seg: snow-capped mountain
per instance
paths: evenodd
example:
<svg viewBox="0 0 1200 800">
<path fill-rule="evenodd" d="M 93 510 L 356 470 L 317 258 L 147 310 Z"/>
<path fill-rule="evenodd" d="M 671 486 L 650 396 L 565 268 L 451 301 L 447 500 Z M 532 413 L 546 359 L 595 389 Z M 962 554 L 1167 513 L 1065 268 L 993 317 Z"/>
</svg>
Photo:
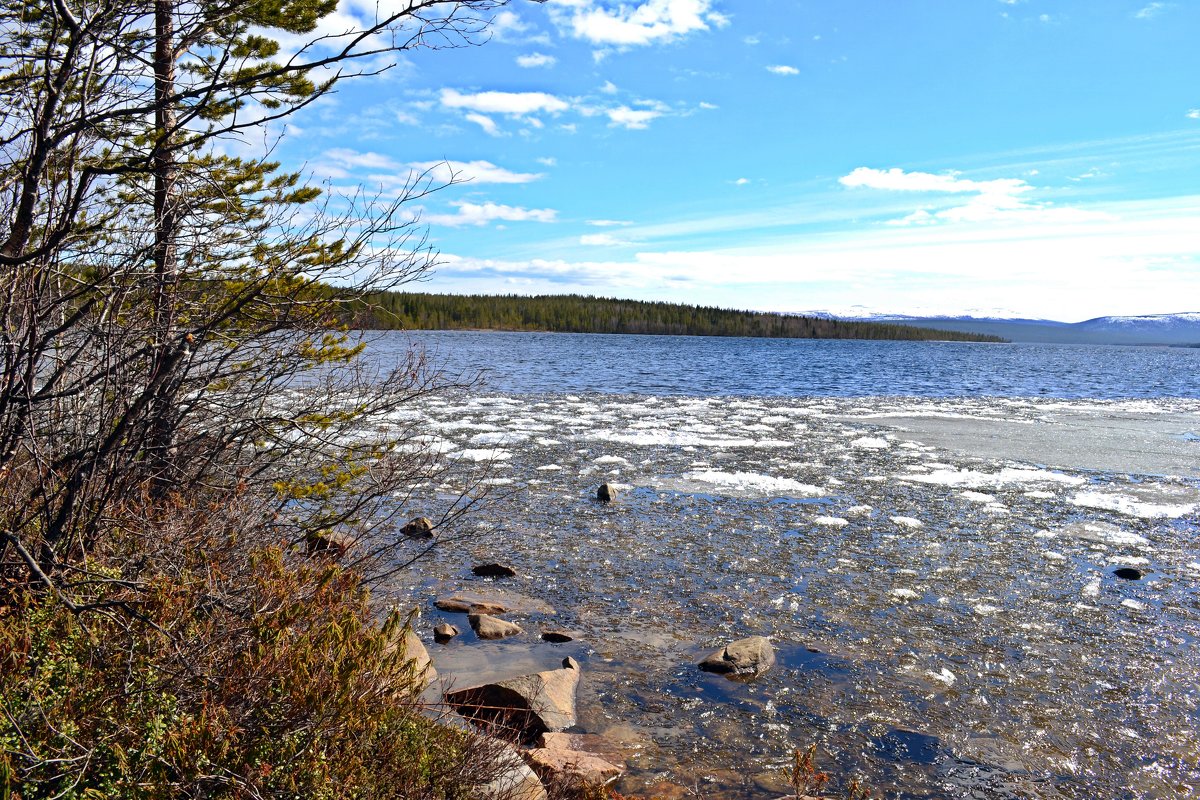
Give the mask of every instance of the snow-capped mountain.
<svg viewBox="0 0 1200 800">
<path fill-rule="evenodd" d="M 1200 312 L 1130 316 L 1106 316 L 1075 323 L 1023 318 L 1012 312 L 972 309 L 953 315 L 892 314 L 870 311 L 862 307 L 852 307 L 840 313 L 805 312 L 811 316 L 821 315 L 838 319 L 881 322 L 888 321 L 938 329 L 997 335 L 1015 342 L 1116 344 L 1131 345 L 1200 345 Z"/>
</svg>

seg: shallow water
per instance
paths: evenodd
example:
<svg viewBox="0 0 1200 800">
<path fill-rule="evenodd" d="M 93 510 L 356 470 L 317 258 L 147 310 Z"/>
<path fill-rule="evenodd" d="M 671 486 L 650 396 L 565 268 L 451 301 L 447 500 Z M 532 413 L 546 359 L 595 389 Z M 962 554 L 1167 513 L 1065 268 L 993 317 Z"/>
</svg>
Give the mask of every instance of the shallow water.
<svg viewBox="0 0 1200 800">
<path fill-rule="evenodd" d="M 855 774 L 887 798 L 1162 798 L 1200 795 L 1200 592 L 1200 484 L 1195 477 L 1143 474 L 1141 437 L 1153 435 L 1200 451 L 1200 444 L 1179 435 L 1200 429 L 1200 400 L 1110 402 L 1003 399 L 689 397 L 561 394 L 466 395 L 428 401 L 417 411 L 433 446 L 489 484 L 495 496 L 469 518 L 473 537 L 422 562 L 399 592 L 423 608 L 422 635 L 444 618 L 467 632 L 448 646 L 430 646 L 439 670 L 457 685 L 554 666 L 566 654 L 583 663 L 578 729 L 601 735 L 629 764 L 622 792 L 662 791 L 662 781 L 717 797 L 776 797 L 785 789 L 780 772 L 793 748 L 819 744 L 819 764 L 834 773 L 836 790 Z M 1113 429 L 1113 420 L 1136 421 L 1126 439 L 1110 441 L 1103 469 L 1090 469 L 1086 451 L 1063 469 L 1048 444 L 1046 457 L 1009 460 L 1002 448 L 980 448 L 960 433 L 934 443 L 939 418 L 960 427 L 1027 426 L 1034 444 L 1070 427 L 1077 442 Z M 460 587 L 485 591 L 493 586 L 536 598 L 554 608 L 513 613 L 527 632 L 503 643 L 475 641 L 462 617 L 434 610 L 432 599 Z M 696 662 L 729 638 L 768 634 L 778 647 L 778 664 L 754 682 L 736 683 L 696 670 Z M 472 578 L 471 565 L 496 559 L 513 564 L 520 577 L 502 581 Z M 459 482 L 416 488 L 429 513 L 465 487 Z M 574 630 L 579 640 L 560 646 L 537 641 L 544 626 Z M 601 506 L 592 495 L 603 480 L 624 485 L 617 503 Z M 1114 577 L 1118 565 L 1147 571 L 1140 582 Z M 898 416 L 927 421 L 920 430 L 901 430 Z"/>
</svg>

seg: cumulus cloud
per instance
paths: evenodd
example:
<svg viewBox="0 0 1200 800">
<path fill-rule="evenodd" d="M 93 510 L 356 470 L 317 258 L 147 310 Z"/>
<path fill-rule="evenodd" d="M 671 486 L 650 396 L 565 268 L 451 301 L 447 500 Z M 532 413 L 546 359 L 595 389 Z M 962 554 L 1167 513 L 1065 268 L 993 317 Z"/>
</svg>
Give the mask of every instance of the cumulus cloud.
<svg viewBox="0 0 1200 800">
<path fill-rule="evenodd" d="M 463 93 L 453 89 L 446 88 L 441 91 L 440 100 L 443 107 L 451 109 L 458 109 L 486 114 L 503 114 L 511 116 L 523 116 L 536 113 L 561 113 L 569 108 L 569 103 L 551 94 L 540 92 L 519 92 L 487 91 L 476 93 Z"/>
<path fill-rule="evenodd" d="M 610 119 L 610 127 L 621 127 L 632 130 L 646 129 L 650 121 L 662 115 L 663 111 L 653 108 L 634 109 L 626 106 L 604 109 L 604 113 Z"/>
<path fill-rule="evenodd" d="M 536 52 L 534 53 L 521 55 L 516 58 L 517 65 L 523 68 L 528 68 L 551 67 L 557 63 L 557 59 L 553 56 Z"/>
<path fill-rule="evenodd" d="M 865 188 L 889 191 L 934 194 L 968 195 L 968 200 L 934 212 L 922 208 L 899 220 L 894 220 L 892 224 L 929 224 L 937 221 L 974 222 L 1000 218 L 1020 212 L 1044 210 L 1044 206 L 1030 202 L 1023 197 L 1035 188 L 1022 179 L 1010 178 L 981 181 L 962 178 L 955 172 L 940 174 L 921 172 L 906 172 L 898 168 L 882 170 L 860 166 L 838 181 L 847 188 Z"/>
<path fill-rule="evenodd" d="M 787 76 L 798 75 L 799 71 L 796 67 L 788 65 L 771 65 L 766 67 L 767 71 L 777 75 L 782 75 Z"/>
<path fill-rule="evenodd" d="M 467 113 L 464 118 L 468 121 L 480 126 L 485 133 L 492 136 L 500 136 L 502 133 L 497 124 L 492 118 L 482 114 L 474 113 Z"/>
<path fill-rule="evenodd" d="M 430 224 L 457 227 L 466 225 L 480 226 L 495 222 L 523 222 L 527 221 L 548 223 L 557 221 L 557 211 L 553 209 L 529 209 L 490 202 L 476 203 L 465 201 L 450 203 L 457 209 L 455 214 L 428 214 L 422 218 Z"/>
<path fill-rule="evenodd" d="M 622 47 L 637 46 L 669 41 L 693 32 L 708 30 L 710 26 L 721 27 L 728 23 L 728 18 L 712 9 L 712 0 L 647 0 L 641 3 L 621 4 L 612 7 L 595 0 L 552 0 L 551 15 L 557 25 L 575 37 L 595 44 Z"/>
<path fill-rule="evenodd" d="M 407 166 L 422 173 L 428 172 L 436 182 L 447 182 L 452 178 L 461 181 L 469 181 L 474 183 L 513 184 L 522 184 L 532 182 L 545 176 L 541 173 L 524 173 L 511 171 L 484 160 L 467 161 L 441 161 L 413 162 Z"/>
</svg>

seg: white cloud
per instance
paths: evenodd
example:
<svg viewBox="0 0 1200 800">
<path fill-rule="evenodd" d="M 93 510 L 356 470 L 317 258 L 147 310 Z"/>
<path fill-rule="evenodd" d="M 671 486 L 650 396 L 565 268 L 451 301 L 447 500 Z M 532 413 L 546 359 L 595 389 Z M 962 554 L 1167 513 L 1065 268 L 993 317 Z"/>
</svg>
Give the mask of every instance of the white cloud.
<svg viewBox="0 0 1200 800">
<path fill-rule="evenodd" d="M 1067 208 L 1053 208 L 1026 200 L 1023 196 L 1033 191 L 1034 187 L 1022 179 L 1010 178 L 982 181 L 960 178 L 957 173 L 936 174 L 921 172 L 906 172 L 897 168 L 882 170 L 860 167 L 839 179 L 839 183 L 849 188 L 867 188 L 887 191 L 932 194 L 965 194 L 970 196 L 965 203 L 957 203 L 932 213 L 924 207 L 898 220 L 893 220 L 891 224 L 926 224 L 939 220 L 953 222 L 974 222 L 1001 218 L 1019 213 L 1034 211 L 1061 216 L 1079 213 Z"/>
<path fill-rule="evenodd" d="M 447 88 L 441 90 L 440 102 L 444 108 L 460 109 L 482 113 L 496 113 L 514 116 L 523 116 L 539 112 L 552 113 L 559 113 L 568 109 L 569 104 L 556 96 L 540 92 L 517 92 L 487 91 L 471 94 Z"/>
<path fill-rule="evenodd" d="M 749 178 L 741 177 L 733 181 L 734 185 L 741 186 L 748 185 L 750 182 Z"/>
<path fill-rule="evenodd" d="M 648 127 L 649 122 L 662 115 L 662 111 L 654 108 L 634 109 L 624 106 L 606 109 L 603 111 L 610 120 L 610 127 L 622 127 L 632 130 L 642 130 Z"/>
<path fill-rule="evenodd" d="M 599 234 L 586 234 L 581 236 L 579 240 L 580 244 L 586 246 L 600 246 L 604 247 L 625 246 L 631 243 L 617 238 L 608 233 L 601 233 Z"/>
<path fill-rule="evenodd" d="M 758 35 L 748 35 L 742 38 L 743 43 L 749 46 L 755 46 L 759 44 L 761 40 Z"/>
<path fill-rule="evenodd" d="M 1195 109 L 1191 109 L 1187 112 L 1185 116 L 1190 119 L 1200 119 L 1200 107 Z"/>
<path fill-rule="evenodd" d="M 1138 19 L 1151 19 L 1158 16 L 1165 11 L 1171 8 L 1173 4 L 1158 2 L 1150 2 L 1133 15 Z"/>
<path fill-rule="evenodd" d="M 465 119 L 480 126 L 486 134 L 493 136 L 500 136 L 502 133 L 493 119 L 485 115 L 476 113 L 469 113 L 465 115 Z"/>
<path fill-rule="evenodd" d="M 428 172 L 437 182 L 448 182 L 452 176 L 459 181 L 469 181 L 473 183 L 514 184 L 522 184 L 532 182 L 545 176 L 540 173 L 523 173 L 510 171 L 485 160 L 477 160 L 469 162 L 453 161 L 412 162 L 407 166 L 422 173 Z"/>
<path fill-rule="evenodd" d="M 529 221 L 546 223 L 555 222 L 557 218 L 557 211 L 553 209 L 531 209 L 487 202 L 479 204 L 465 201 L 451 203 L 458 211 L 454 214 L 427 214 L 422 219 L 430 224 L 456 227 L 466 225 L 479 226 L 495 222 L 520 222 Z"/>
<path fill-rule="evenodd" d="M 361 169 L 378 170 L 401 170 L 401 165 L 388 156 L 373 152 L 361 152 L 346 148 L 332 148 L 323 153 L 318 164 L 314 166 L 315 170 L 332 178 L 347 178 L 352 171 Z"/>
<path fill-rule="evenodd" d="M 696 31 L 708 30 L 710 26 L 720 27 L 729 23 L 727 17 L 712 10 L 712 0 L 649 0 L 631 5 L 621 4 L 614 7 L 607 6 L 595 0 L 552 0 L 551 16 L 560 27 L 569 30 L 573 36 L 597 44 L 624 47 L 669 41 Z"/>
<path fill-rule="evenodd" d="M 606 80 L 604 84 L 600 87 L 600 91 L 603 93 L 612 95 L 618 93 L 618 88 L 611 80 Z"/>
<path fill-rule="evenodd" d="M 615 227 L 633 225 L 632 221 L 624 220 L 602 219 L 595 219 L 593 220 L 587 220 L 586 224 L 596 227 Z"/>
<path fill-rule="evenodd" d="M 557 63 L 557 59 L 553 56 L 536 52 L 529 54 L 521 55 L 516 58 L 517 65 L 523 68 L 528 68 L 551 67 Z"/>
<path fill-rule="evenodd" d="M 788 65 L 771 65 L 766 67 L 767 71 L 777 75 L 783 75 L 790 76 L 799 74 L 799 71 L 796 67 Z"/>
<path fill-rule="evenodd" d="M 539 157 L 535 159 L 538 163 L 548 167 L 553 167 L 557 165 L 557 159 L 553 157 Z"/>
<path fill-rule="evenodd" d="M 699 102 L 699 108 L 706 110 L 715 110 L 719 108 L 719 106 L 710 102 L 704 101 Z"/>
</svg>

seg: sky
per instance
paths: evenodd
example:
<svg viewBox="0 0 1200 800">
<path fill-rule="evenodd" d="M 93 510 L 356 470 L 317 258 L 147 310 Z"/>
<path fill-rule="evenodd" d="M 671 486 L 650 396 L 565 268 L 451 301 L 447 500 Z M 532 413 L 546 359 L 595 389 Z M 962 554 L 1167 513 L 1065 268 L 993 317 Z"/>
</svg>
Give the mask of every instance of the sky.
<svg viewBox="0 0 1200 800">
<path fill-rule="evenodd" d="M 380 76 L 352 80 L 292 119 L 273 156 L 340 191 L 363 190 L 397 196 L 414 171 L 456 183 L 406 203 L 442 256 L 434 276 L 413 289 L 451 293 L 582 294 L 761 310 L 1001 315 L 1074 321 L 1105 315 L 1200 311 L 1200 2 L 1125 0 L 641 0 L 518 0 L 496 11 L 477 46 L 410 50 Z M 333 33 L 376 13 L 376 0 L 344 0 L 320 30 Z"/>
</svg>

